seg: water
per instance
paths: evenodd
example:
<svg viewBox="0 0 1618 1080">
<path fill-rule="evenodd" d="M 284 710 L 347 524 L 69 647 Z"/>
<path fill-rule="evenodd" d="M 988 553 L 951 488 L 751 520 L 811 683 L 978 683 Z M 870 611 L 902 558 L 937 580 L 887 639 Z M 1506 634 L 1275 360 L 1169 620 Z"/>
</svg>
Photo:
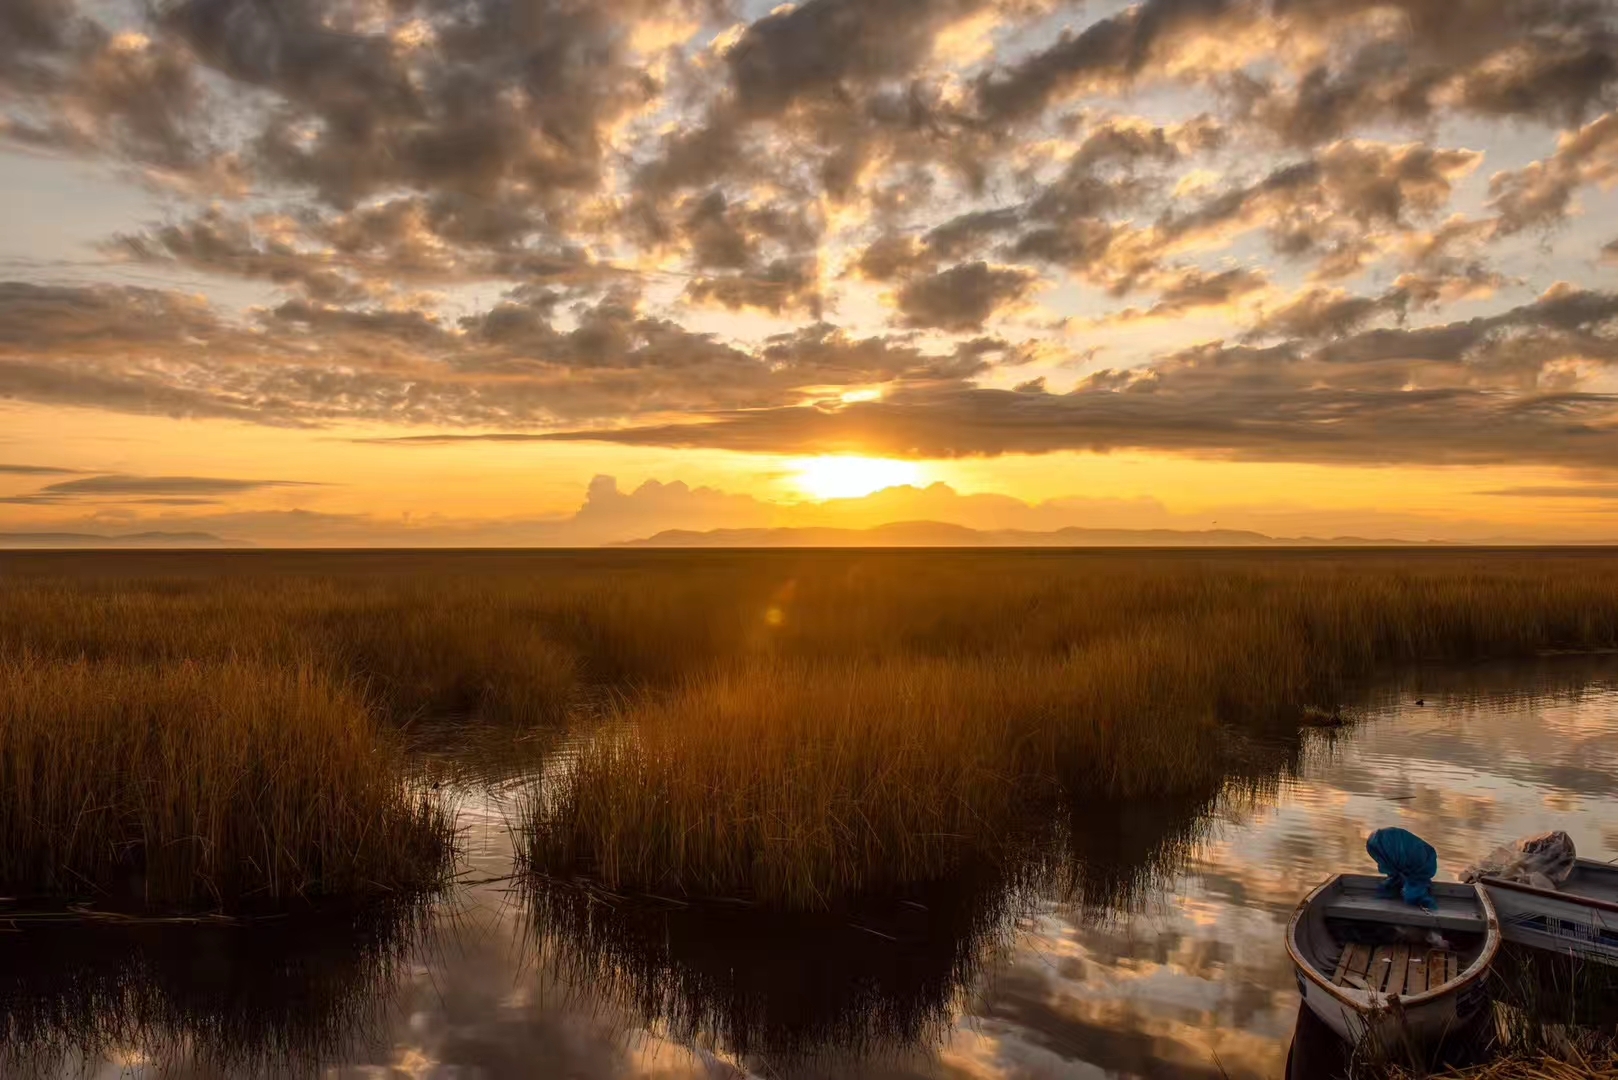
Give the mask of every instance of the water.
<svg viewBox="0 0 1618 1080">
<path fill-rule="evenodd" d="M 1002 880 L 952 882 L 913 900 L 810 918 L 785 918 L 742 907 L 725 910 L 634 904 L 570 888 L 532 897 L 510 880 L 509 786 L 468 784 L 459 796 L 469 841 L 462 888 L 433 911 L 385 911 L 255 928 L 47 928 L 0 936 L 0 1013 L 11 1021 L 17 1075 L 233 1076 L 272 1072 L 331 1077 L 654 1077 L 827 1076 L 987 1078 L 1281 1077 L 1298 1003 L 1281 931 L 1300 895 L 1332 871 L 1371 868 L 1362 841 L 1374 827 L 1398 823 L 1435 844 L 1446 876 L 1503 840 L 1553 827 L 1568 830 L 1585 857 L 1618 859 L 1618 658 L 1562 658 L 1528 665 L 1410 674 L 1374 693 L 1352 730 L 1307 734 L 1300 744 L 1253 748 L 1255 782 L 1205 800 L 1079 808 L 1082 903 L 1065 892 L 1010 893 Z"/>
</svg>

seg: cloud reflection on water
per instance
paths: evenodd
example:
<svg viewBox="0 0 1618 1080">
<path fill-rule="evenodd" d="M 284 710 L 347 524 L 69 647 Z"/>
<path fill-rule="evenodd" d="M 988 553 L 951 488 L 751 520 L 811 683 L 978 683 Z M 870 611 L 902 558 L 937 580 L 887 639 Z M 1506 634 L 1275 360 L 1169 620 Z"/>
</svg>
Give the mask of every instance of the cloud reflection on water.
<svg viewBox="0 0 1618 1080">
<path fill-rule="evenodd" d="M 275 964 L 238 964 L 236 981 L 287 1000 L 260 1004 L 272 1048 L 304 1030 L 304 1057 L 261 1055 L 229 1026 L 234 983 L 203 980 L 183 964 L 148 982 L 168 1012 L 145 1005 L 146 1034 L 164 1029 L 194 1050 L 212 1036 L 235 1040 L 236 1056 L 163 1056 L 161 1046 L 128 1037 L 96 1043 L 105 1075 L 248 1075 L 281 1064 L 285 1073 L 333 1077 L 574 1077 L 584 1080 L 826 1076 L 895 1080 L 1038 1080 L 1109 1076 L 1278 1077 L 1298 1007 L 1281 928 L 1300 895 L 1331 871 L 1368 867 L 1362 841 L 1375 826 L 1400 823 L 1435 843 L 1446 875 L 1500 842 L 1526 832 L 1566 828 L 1587 856 L 1618 857 L 1610 810 L 1618 768 L 1618 660 L 1607 657 L 1411 676 L 1374 698 L 1365 723 L 1347 733 L 1311 735 L 1299 764 L 1296 743 L 1255 754 L 1271 774 L 1295 765 L 1297 777 L 1232 796 L 1071 810 L 1078 863 L 1023 904 L 993 875 L 902 904 L 791 921 L 756 913 L 617 907 L 610 897 L 565 891 L 539 898 L 494 881 L 469 889 L 423 941 L 391 966 L 326 967 L 348 991 L 322 1001 L 274 987 Z M 470 877 L 498 877 L 511 863 L 499 788 L 466 795 Z M 98 970 L 84 956 L 67 955 L 52 977 L 77 987 Z M 17 994 L 49 988 L 39 970 L 0 965 Z M 119 998 L 101 994 L 103 1030 L 131 1032 Z M 365 1038 L 349 1029 L 354 1001 L 376 1020 Z M 76 1062 L 61 1056 L 40 1074 L 71 1073 Z"/>
</svg>

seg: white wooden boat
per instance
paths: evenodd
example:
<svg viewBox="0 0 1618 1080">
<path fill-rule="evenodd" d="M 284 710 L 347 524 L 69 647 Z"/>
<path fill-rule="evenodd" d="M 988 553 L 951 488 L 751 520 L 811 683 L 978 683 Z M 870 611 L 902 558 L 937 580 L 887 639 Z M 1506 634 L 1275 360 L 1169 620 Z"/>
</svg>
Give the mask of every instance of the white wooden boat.
<svg viewBox="0 0 1618 1080">
<path fill-rule="evenodd" d="M 1587 960 L 1618 966 L 1618 866 L 1579 858 L 1570 876 L 1552 891 L 1526 883 L 1485 876 L 1480 880 L 1497 910 L 1504 940 L 1530 947 L 1549 950 Z"/>
<path fill-rule="evenodd" d="M 1430 1046 L 1478 1013 L 1488 1003 L 1484 979 L 1498 951 L 1501 934 L 1493 905 L 1481 885 L 1434 882 L 1431 889 L 1437 907 L 1432 912 L 1376 894 L 1382 878 L 1344 873 L 1329 879 L 1303 899 L 1289 923 L 1286 942 L 1304 1003 L 1339 1036 L 1353 1045 L 1371 1035 L 1389 1046 Z"/>
</svg>

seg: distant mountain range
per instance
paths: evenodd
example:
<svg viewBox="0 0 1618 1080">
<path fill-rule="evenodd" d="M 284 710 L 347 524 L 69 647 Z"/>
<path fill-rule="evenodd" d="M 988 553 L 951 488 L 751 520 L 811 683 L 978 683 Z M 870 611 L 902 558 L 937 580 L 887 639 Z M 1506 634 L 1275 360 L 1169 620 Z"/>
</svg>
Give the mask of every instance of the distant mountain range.
<svg viewBox="0 0 1618 1080">
<path fill-rule="evenodd" d="M 70 548 L 103 549 L 159 548 L 214 548 L 251 546 L 203 532 L 147 532 L 117 535 L 106 535 L 75 533 L 26 532 L 22 533 L 0 533 L 0 549 L 47 549 Z"/>
<path fill-rule="evenodd" d="M 981 530 L 946 523 L 918 521 L 893 523 L 866 529 L 822 527 L 792 528 L 722 529 L 707 531 L 667 530 L 643 539 L 624 542 L 613 546 L 646 547 L 1212 547 L 1312 546 L 1410 546 L 1421 542 L 1351 537 L 1315 538 L 1276 538 L 1257 532 L 1237 530 L 1107 529 L 1068 527 L 1053 531 Z"/>
</svg>

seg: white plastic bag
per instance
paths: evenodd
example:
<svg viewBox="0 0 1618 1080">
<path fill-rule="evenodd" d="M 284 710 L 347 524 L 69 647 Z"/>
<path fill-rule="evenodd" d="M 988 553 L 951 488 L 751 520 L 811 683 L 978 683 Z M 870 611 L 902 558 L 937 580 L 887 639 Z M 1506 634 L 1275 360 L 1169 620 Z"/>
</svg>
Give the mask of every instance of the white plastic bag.
<svg viewBox="0 0 1618 1080">
<path fill-rule="evenodd" d="M 1573 841 L 1566 832 L 1553 831 L 1522 838 L 1514 843 L 1498 847 L 1482 860 L 1463 871 L 1460 877 L 1463 882 L 1474 882 L 1485 876 L 1520 882 L 1544 889 L 1555 890 L 1569 877 L 1575 865 L 1576 853 Z"/>
</svg>

